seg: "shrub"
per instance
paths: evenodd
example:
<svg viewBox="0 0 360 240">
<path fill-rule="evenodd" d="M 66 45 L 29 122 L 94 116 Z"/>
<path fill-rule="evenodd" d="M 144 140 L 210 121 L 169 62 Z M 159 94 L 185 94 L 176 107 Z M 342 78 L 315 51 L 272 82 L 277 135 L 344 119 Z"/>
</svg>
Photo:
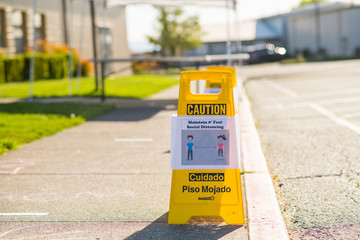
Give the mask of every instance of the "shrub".
<svg viewBox="0 0 360 240">
<path fill-rule="evenodd" d="M 37 51 L 42 51 L 34 54 L 35 59 L 34 66 L 34 80 L 45 79 L 57 79 L 67 77 L 70 69 L 74 77 L 77 73 L 77 66 L 79 61 L 81 61 L 82 69 L 82 75 L 89 76 L 93 69 L 92 64 L 85 59 L 81 59 L 77 51 L 73 49 L 69 55 L 69 47 L 62 45 L 57 45 L 41 40 L 43 41 L 38 41 Z M 30 68 L 31 56 L 30 52 L 13 56 L 6 56 L 0 52 L 0 83 L 22 81 L 28 81 L 30 74 Z M 69 70 L 70 56 L 72 56 L 72 65 Z"/>
<path fill-rule="evenodd" d="M 136 74 L 142 74 L 150 72 L 150 71 L 155 69 L 157 66 L 157 62 L 153 61 L 151 62 L 133 62 L 132 65 L 133 72 Z"/>
<path fill-rule="evenodd" d="M 310 49 L 306 48 L 304 50 L 303 48 L 302 54 L 304 58 L 309 59 L 307 58 L 312 58 L 313 56 L 313 54 Z"/>
<path fill-rule="evenodd" d="M 45 56 L 41 53 L 35 53 L 34 58 L 35 56 L 34 67 L 34 80 L 42 79 L 46 79 L 49 78 L 49 65 L 47 60 Z M 24 54 L 24 65 L 25 63 L 23 78 L 24 80 L 29 79 L 30 73 L 29 74 L 30 69 L 31 55 L 30 53 L 26 53 L 28 54 Z"/>
<path fill-rule="evenodd" d="M 72 70 L 72 74 L 74 77 L 77 73 L 77 66 L 79 61 L 81 61 L 81 64 L 84 65 L 83 61 L 86 61 L 85 65 L 90 63 L 86 60 L 81 60 L 79 52 L 75 49 L 74 48 L 70 49 L 68 46 L 64 45 L 54 44 L 44 40 L 38 40 L 36 44 L 36 49 L 41 52 L 51 54 L 58 54 L 66 57 L 67 59 L 66 67 L 66 71 L 61 71 L 64 73 L 64 77 L 68 75 L 69 69 L 68 63 L 70 60 L 70 56 L 69 52 L 71 51 L 72 63 L 71 72 Z M 90 74 L 90 71 L 88 71 L 86 75 Z M 92 70 L 91 69 L 91 68 L 87 68 L 87 70 Z"/>
<path fill-rule="evenodd" d="M 0 58 L 0 84 L 5 82 L 5 69 L 4 62 L 4 58 Z"/>
<path fill-rule="evenodd" d="M 68 54 L 60 53 L 35 53 L 34 70 L 34 80 L 45 79 L 56 79 L 63 78 L 68 76 L 69 66 L 68 67 L 69 56 Z M 29 80 L 30 72 L 30 66 L 31 56 L 30 52 L 25 54 L 19 54 L 15 56 L 4 57 L 0 57 L 0 83 L 8 82 L 25 81 Z M 91 64 L 87 61 L 83 61 L 83 72 L 85 75 L 89 75 L 91 71 Z M 73 75 L 76 75 L 77 65 L 77 58 L 74 53 L 72 71 L 73 69 Z"/>
<path fill-rule="evenodd" d="M 5 82 L 23 81 L 23 75 L 25 66 L 24 59 L 23 55 L 17 55 L 13 57 L 7 57 L 3 58 L 4 60 L 4 68 Z"/>
<path fill-rule="evenodd" d="M 68 76 L 68 65 L 67 58 L 66 54 L 48 54 L 49 72 L 49 78 L 52 79 L 64 78 L 64 77 Z"/>
<path fill-rule="evenodd" d="M 357 59 L 358 58 L 360 57 L 360 47 L 358 46 L 355 48 L 354 55 Z"/>
<path fill-rule="evenodd" d="M 81 62 L 82 75 L 85 76 L 90 76 L 92 72 L 93 74 L 94 68 L 94 64 L 85 59 L 82 59 Z"/>
</svg>

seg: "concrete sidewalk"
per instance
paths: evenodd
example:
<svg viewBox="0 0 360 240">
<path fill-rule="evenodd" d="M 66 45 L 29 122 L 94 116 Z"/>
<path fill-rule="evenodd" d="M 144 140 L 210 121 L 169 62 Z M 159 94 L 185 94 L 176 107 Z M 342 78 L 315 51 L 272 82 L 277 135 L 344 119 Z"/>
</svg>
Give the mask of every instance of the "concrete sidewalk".
<svg viewBox="0 0 360 240">
<path fill-rule="evenodd" d="M 176 112 L 178 90 L 177 86 L 143 100 L 134 100 L 108 99 L 107 102 L 115 103 L 118 107 L 115 111 L 81 125 L 31 143 L 0 157 L 0 200 L 1 204 L 0 223 L 0 239 L 155 239 L 248 239 L 246 226 L 233 226 L 217 222 L 205 224 L 201 218 L 187 225 L 179 226 L 171 226 L 167 224 L 171 180 L 170 157 L 170 116 Z M 78 101 L 88 101 L 77 97 Z"/>
</svg>

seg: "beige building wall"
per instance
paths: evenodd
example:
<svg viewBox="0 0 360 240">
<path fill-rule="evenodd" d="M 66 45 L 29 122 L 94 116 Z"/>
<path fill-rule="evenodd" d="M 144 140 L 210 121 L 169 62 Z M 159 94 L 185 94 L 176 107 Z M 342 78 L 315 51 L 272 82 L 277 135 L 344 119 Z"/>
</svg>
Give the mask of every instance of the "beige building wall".
<svg viewBox="0 0 360 240">
<path fill-rule="evenodd" d="M 101 1 L 95 1 L 95 13 L 96 17 L 95 22 L 97 29 L 97 39 L 98 57 L 102 56 L 107 53 L 106 58 L 130 58 L 130 53 L 127 42 L 126 31 L 126 27 L 125 8 L 120 6 L 111 8 L 105 8 Z M 67 29 L 68 43 L 74 48 L 78 49 L 82 56 L 89 59 L 93 59 L 92 37 L 90 11 L 89 1 L 77 0 L 71 2 L 66 0 L 67 18 Z M 25 35 L 26 46 L 32 46 L 33 30 L 32 26 L 33 18 L 33 1 L 29 0 L 0 0 L 0 7 L 3 11 L 6 25 L 5 34 L 6 52 L 10 54 L 15 53 L 14 30 L 11 23 L 11 13 L 15 10 L 19 10 L 25 13 Z M 46 40 L 52 43 L 59 44 L 65 44 L 66 38 L 63 15 L 63 0 L 37 0 L 37 12 L 43 15 L 45 24 L 44 32 Z M 130 63 L 117 63 L 111 65 L 111 70 L 115 71 L 119 74 L 132 74 Z M 107 49 L 103 49 L 99 35 L 99 31 L 106 32 L 107 35 L 105 40 L 107 44 Z"/>
<path fill-rule="evenodd" d="M 320 25 L 318 34 L 316 30 L 316 20 L 314 8 L 310 8 L 306 11 L 289 15 L 287 19 L 288 25 L 288 43 L 289 41 L 288 51 L 293 55 L 306 49 L 310 50 L 313 54 L 317 52 L 317 35 L 320 42 L 320 48 L 325 50 L 328 56 L 334 56 L 353 57 L 359 54 L 360 50 L 360 33 L 358 25 L 360 18 L 360 7 L 356 6 L 328 4 L 320 11 L 318 16 Z M 328 6 L 328 9 L 324 8 Z"/>
</svg>

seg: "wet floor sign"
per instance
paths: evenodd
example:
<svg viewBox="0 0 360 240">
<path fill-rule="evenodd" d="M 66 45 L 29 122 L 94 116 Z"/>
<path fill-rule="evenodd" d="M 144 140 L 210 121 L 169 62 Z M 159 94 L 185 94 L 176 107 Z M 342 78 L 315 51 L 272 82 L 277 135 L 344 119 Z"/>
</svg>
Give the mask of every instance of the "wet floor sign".
<svg viewBox="0 0 360 240">
<path fill-rule="evenodd" d="M 221 216 L 227 224 L 244 224 L 244 220 L 240 174 L 239 166 L 240 156 L 238 145 L 238 118 L 235 114 L 233 93 L 232 72 L 226 71 L 205 70 L 207 71 L 186 71 L 181 73 L 181 77 L 178 107 L 178 114 L 171 118 L 171 152 L 172 180 L 168 224 L 186 224 L 194 216 Z M 208 80 L 220 82 L 222 91 L 216 94 L 192 94 L 190 87 L 190 82 L 196 80 Z"/>
<path fill-rule="evenodd" d="M 232 75 L 233 96 L 234 100 L 234 105 L 235 113 L 239 113 L 240 95 L 240 86 L 237 82 L 236 73 L 235 69 L 233 67 L 225 66 L 210 66 L 206 68 L 207 70 L 220 71 L 227 71 L 231 73 Z M 213 79 L 215 80 L 207 80 L 206 83 L 205 92 L 219 92 L 221 89 L 221 84 L 219 80 Z"/>
</svg>

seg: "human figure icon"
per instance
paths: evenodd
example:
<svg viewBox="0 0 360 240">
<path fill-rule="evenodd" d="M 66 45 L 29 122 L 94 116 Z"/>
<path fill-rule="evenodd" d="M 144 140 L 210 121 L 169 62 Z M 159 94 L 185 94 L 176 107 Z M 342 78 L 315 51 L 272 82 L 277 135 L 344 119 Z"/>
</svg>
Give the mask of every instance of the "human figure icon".
<svg viewBox="0 0 360 240">
<path fill-rule="evenodd" d="M 193 160 L 194 146 L 193 139 L 193 135 L 188 135 L 187 138 L 188 142 L 187 143 L 187 149 L 186 147 L 187 155 L 187 160 Z"/>
<path fill-rule="evenodd" d="M 226 139 L 225 135 L 219 135 L 218 137 L 217 135 L 218 141 L 217 147 L 218 151 L 218 160 L 221 160 L 219 159 L 223 160 L 224 158 L 224 142 L 227 138 Z"/>
</svg>

